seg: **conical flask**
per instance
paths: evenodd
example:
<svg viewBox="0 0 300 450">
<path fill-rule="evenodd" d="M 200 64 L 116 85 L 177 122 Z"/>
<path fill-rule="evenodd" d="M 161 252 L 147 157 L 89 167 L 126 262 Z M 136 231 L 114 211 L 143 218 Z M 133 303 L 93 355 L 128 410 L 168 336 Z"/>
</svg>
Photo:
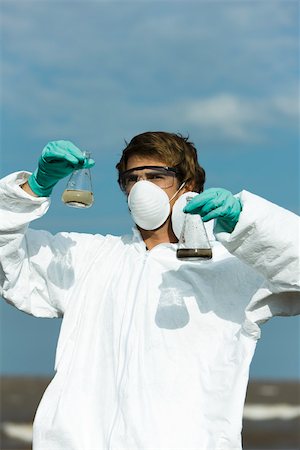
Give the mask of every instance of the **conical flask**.
<svg viewBox="0 0 300 450">
<path fill-rule="evenodd" d="M 187 260 L 208 259 L 212 258 L 212 251 L 205 227 L 200 215 L 194 214 L 186 213 L 185 219 L 179 240 L 177 252 L 177 258 L 183 260 Z M 191 197 L 187 197 L 187 203 L 193 198 Z"/>
<path fill-rule="evenodd" d="M 69 179 L 65 190 L 62 195 L 62 201 L 68 206 L 79 208 L 87 208 L 92 206 L 94 200 L 92 188 L 91 173 L 89 168 L 81 168 L 83 169 L 74 170 Z M 84 156 L 87 158 L 90 158 L 90 152 L 84 152 Z"/>
</svg>

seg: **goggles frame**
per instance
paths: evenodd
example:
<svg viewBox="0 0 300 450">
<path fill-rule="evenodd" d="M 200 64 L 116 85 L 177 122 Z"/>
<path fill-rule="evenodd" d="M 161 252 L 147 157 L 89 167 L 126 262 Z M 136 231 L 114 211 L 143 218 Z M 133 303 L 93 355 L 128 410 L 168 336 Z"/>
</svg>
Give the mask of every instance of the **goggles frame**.
<svg viewBox="0 0 300 450">
<path fill-rule="evenodd" d="M 170 172 L 170 176 L 172 173 L 173 179 L 182 173 L 176 168 L 168 166 L 147 165 L 143 165 L 145 166 L 140 166 L 121 172 L 119 175 L 118 181 L 122 191 L 126 192 L 127 190 L 126 186 L 124 182 L 124 178 L 129 174 L 136 171 L 140 171 L 146 169 L 150 169 L 159 171 L 162 169 L 167 172 Z"/>
</svg>

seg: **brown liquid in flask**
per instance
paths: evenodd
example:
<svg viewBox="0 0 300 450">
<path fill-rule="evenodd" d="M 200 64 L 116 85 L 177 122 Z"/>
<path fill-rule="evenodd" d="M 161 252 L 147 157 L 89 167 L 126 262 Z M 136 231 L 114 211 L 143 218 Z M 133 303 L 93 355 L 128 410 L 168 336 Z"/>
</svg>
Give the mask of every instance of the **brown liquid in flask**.
<svg viewBox="0 0 300 450">
<path fill-rule="evenodd" d="M 92 190 L 91 174 L 89 168 L 79 168 L 81 169 L 74 170 L 69 179 L 65 190 L 62 195 L 62 201 L 68 206 L 79 208 L 86 208 L 91 207 L 94 201 L 94 198 Z M 84 158 L 90 158 L 91 154 L 88 152 L 83 152 Z"/>
<path fill-rule="evenodd" d="M 89 191 L 81 190 L 74 190 L 66 189 L 63 193 L 62 197 L 62 201 L 66 204 L 70 206 L 74 206 L 79 208 L 83 208 L 90 207 L 93 203 L 93 193 Z"/>
<path fill-rule="evenodd" d="M 176 254 L 177 258 L 184 260 L 197 260 L 212 259 L 212 251 L 206 231 L 202 220 L 199 214 L 192 214 L 186 213 L 184 222 L 181 234 L 179 239 L 178 248 Z M 191 200 L 192 197 L 187 197 L 187 203 Z"/>
<path fill-rule="evenodd" d="M 212 257 L 212 252 L 211 248 L 209 249 L 196 248 L 192 249 L 184 248 L 180 248 L 182 249 L 177 249 L 177 258 L 182 259 L 211 259 Z"/>
</svg>

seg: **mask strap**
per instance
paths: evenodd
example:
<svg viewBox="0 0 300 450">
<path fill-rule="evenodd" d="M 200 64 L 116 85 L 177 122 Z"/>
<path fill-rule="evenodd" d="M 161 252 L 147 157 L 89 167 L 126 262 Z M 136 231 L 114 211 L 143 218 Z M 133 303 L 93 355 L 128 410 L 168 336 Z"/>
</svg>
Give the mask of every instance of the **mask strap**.
<svg viewBox="0 0 300 450">
<path fill-rule="evenodd" d="M 185 180 L 180 186 L 173 196 L 169 199 L 169 203 L 173 200 L 180 190 L 185 186 L 186 182 Z"/>
</svg>

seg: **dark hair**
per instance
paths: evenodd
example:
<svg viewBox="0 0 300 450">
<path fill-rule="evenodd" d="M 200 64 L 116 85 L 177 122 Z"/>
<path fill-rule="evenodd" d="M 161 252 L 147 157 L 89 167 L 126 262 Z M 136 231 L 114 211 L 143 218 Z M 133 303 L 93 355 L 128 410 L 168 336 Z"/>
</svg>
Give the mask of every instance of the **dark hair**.
<svg viewBox="0 0 300 450">
<path fill-rule="evenodd" d="M 118 181 L 120 182 L 120 174 L 127 169 L 127 163 L 130 156 L 135 155 L 143 156 L 147 157 L 152 156 L 170 166 L 177 168 L 180 174 L 178 177 L 181 182 L 185 181 L 187 184 L 191 184 L 195 192 L 202 192 L 205 181 L 205 172 L 198 162 L 197 155 L 197 151 L 193 143 L 188 140 L 190 138 L 177 134 L 158 131 L 160 132 L 145 132 L 136 136 L 128 143 L 126 141 L 126 146 L 122 153 L 121 159 L 116 166 L 119 173 Z"/>
</svg>

